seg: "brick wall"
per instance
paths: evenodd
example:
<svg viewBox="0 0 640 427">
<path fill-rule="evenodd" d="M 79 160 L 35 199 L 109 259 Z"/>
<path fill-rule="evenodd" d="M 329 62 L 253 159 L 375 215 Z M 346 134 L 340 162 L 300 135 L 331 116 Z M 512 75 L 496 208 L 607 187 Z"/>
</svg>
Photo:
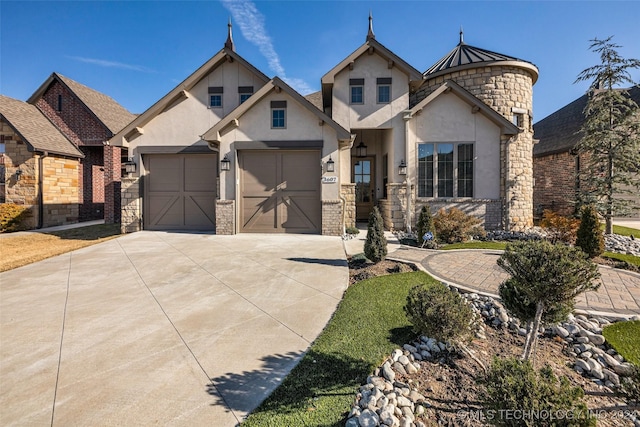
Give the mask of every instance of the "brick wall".
<svg viewBox="0 0 640 427">
<path fill-rule="evenodd" d="M 339 236 L 343 234 L 342 223 L 342 200 L 322 200 L 322 235 Z"/>
<path fill-rule="evenodd" d="M 533 167 L 535 181 L 534 192 L 534 201 L 535 217 L 540 218 L 544 209 L 549 209 L 561 215 L 572 215 L 575 211 L 576 189 L 576 165 L 577 157 L 568 152 L 535 157 Z"/>
<path fill-rule="evenodd" d="M 58 128 L 63 134 L 79 147 L 85 156 L 80 166 L 78 179 L 81 186 L 79 190 L 80 204 L 80 221 L 103 219 L 108 223 L 119 222 L 121 217 L 121 183 L 120 148 L 112 147 L 105 149 L 104 142 L 111 138 L 111 133 L 87 108 L 77 97 L 58 81 L 54 80 L 42 96 L 35 104 Z M 62 108 L 58 111 L 58 101 L 60 95 L 62 102 Z"/>
</svg>

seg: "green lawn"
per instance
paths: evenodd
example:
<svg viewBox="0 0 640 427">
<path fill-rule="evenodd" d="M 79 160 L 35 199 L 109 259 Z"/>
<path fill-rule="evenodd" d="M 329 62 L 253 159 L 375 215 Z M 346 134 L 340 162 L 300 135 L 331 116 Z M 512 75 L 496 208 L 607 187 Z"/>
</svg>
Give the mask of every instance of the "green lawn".
<svg viewBox="0 0 640 427">
<path fill-rule="evenodd" d="M 607 342 L 620 354 L 627 360 L 633 363 L 637 366 L 640 366 L 640 321 L 629 321 L 625 322 L 618 322 L 608 326 L 603 329 L 603 334 Z"/>
<path fill-rule="evenodd" d="M 634 237 L 640 237 L 640 230 L 633 228 L 616 225 L 613 225 L 613 230 L 614 234 L 618 234 L 620 235 L 627 236 L 634 235 Z M 602 227 L 603 227 L 604 230 L 604 224 Z"/>
<path fill-rule="evenodd" d="M 625 254 L 610 252 L 607 251 L 602 254 L 602 257 L 607 258 L 609 258 L 626 262 L 633 265 L 638 266 L 640 267 L 640 257 L 635 256 L 633 255 Z"/>
<path fill-rule="evenodd" d="M 241 425 L 266 427 L 277 426 L 342 426 L 359 386 L 365 382 L 367 377 L 392 351 L 415 337 L 403 310 L 409 288 L 418 283 L 437 283 L 422 271 L 378 277 L 360 282 L 350 286 L 330 322 L 299 363 L 272 394 Z"/>
</svg>

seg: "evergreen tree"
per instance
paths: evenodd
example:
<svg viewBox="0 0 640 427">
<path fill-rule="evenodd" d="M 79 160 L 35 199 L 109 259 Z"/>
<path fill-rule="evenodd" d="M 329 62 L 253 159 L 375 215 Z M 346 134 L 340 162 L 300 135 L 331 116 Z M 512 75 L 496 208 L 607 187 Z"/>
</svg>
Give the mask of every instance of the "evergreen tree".
<svg viewBox="0 0 640 427">
<path fill-rule="evenodd" d="M 596 209 L 591 205 L 585 205 L 581 211 L 581 221 L 577 233 L 576 246 L 580 247 L 591 259 L 603 253 L 605 247 L 603 234 L 600 225 Z"/>
<path fill-rule="evenodd" d="M 424 205 L 420 211 L 416 227 L 417 236 L 418 240 L 418 244 L 424 245 L 425 241 L 424 242 L 423 236 L 428 232 L 432 232 L 432 241 L 435 241 L 436 236 L 433 218 L 431 212 L 429 205 Z"/>
<path fill-rule="evenodd" d="M 364 253 L 367 258 L 375 263 L 384 260 L 387 254 L 387 242 L 384 234 L 383 221 L 378 208 L 374 207 L 372 212 L 370 213 L 369 217 L 366 240 L 364 246 Z"/>
<path fill-rule="evenodd" d="M 611 41 L 613 36 L 602 40 L 594 38 L 589 49 L 600 55 L 601 63 L 583 70 L 578 76 L 576 82 L 585 81 L 591 82 L 589 100 L 584 111 L 585 119 L 581 129 L 582 137 L 575 147 L 583 162 L 579 177 L 581 185 L 579 196 L 579 203 L 594 203 L 606 222 L 605 233 L 612 234 L 612 216 L 624 214 L 630 206 L 630 202 L 619 197 L 618 194 L 640 191 L 640 175 L 637 168 L 640 163 L 640 109 L 625 90 L 618 89 L 620 85 L 634 84 L 629 71 L 640 68 L 640 60 L 622 58 L 618 52 L 619 46 Z"/>
<path fill-rule="evenodd" d="M 528 324 L 528 330 L 522 358 L 526 360 L 530 359 L 536 346 L 538 331 L 541 325 L 547 320 L 558 321 L 572 310 L 577 295 L 587 291 L 597 290 L 601 284 L 594 282 L 600 275 L 596 264 L 588 260 L 586 254 L 579 249 L 562 244 L 552 244 L 546 240 L 510 243 L 496 263 L 512 276 L 499 287 L 499 294 L 506 297 L 502 300 L 506 308 L 523 322 Z"/>
</svg>

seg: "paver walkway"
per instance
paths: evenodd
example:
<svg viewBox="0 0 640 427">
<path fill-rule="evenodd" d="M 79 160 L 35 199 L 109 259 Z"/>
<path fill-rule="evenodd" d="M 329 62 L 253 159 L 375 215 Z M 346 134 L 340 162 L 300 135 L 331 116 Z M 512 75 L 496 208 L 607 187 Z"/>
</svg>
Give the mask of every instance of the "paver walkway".
<svg viewBox="0 0 640 427">
<path fill-rule="evenodd" d="M 496 262 L 502 251 L 488 250 L 461 250 L 439 251 L 417 249 L 401 246 L 389 253 L 388 257 L 412 262 L 421 266 L 431 275 L 438 279 L 467 290 L 497 296 L 499 284 L 510 276 L 498 266 Z M 640 274 L 604 266 L 600 266 L 601 279 L 602 285 L 598 291 L 585 293 L 576 300 L 576 309 L 592 313 L 623 317 L 627 317 L 640 314 Z"/>
</svg>

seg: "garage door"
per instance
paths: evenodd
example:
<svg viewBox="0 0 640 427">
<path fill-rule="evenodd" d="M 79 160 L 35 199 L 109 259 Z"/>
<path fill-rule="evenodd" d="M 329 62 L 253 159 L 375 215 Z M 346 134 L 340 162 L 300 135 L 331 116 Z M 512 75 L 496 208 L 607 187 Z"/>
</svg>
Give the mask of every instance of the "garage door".
<svg viewBox="0 0 640 427">
<path fill-rule="evenodd" d="M 215 201 L 217 193 L 217 158 L 215 154 L 185 154 L 163 155 L 145 155 L 144 160 L 147 173 L 144 187 L 145 201 L 143 216 L 145 229 L 154 230 L 199 230 L 206 231 L 215 230 Z"/>
<path fill-rule="evenodd" d="M 321 172 L 319 151 L 292 151 L 273 150 L 269 151 L 239 151 L 240 179 L 240 215 L 242 232 L 278 232 L 301 233 L 319 233 L 321 229 L 321 211 L 320 188 Z"/>
</svg>

